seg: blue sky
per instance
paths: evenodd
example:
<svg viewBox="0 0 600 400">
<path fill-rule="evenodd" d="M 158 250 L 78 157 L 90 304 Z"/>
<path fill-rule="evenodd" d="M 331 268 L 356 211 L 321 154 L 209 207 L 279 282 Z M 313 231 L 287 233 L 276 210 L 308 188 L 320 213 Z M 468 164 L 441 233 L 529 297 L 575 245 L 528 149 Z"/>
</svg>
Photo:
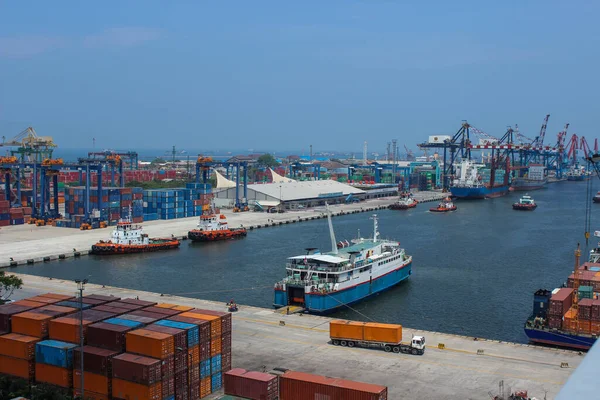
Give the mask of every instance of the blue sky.
<svg viewBox="0 0 600 400">
<path fill-rule="evenodd" d="M 522 133 L 534 138 L 546 114 L 551 113 L 546 140 L 554 143 L 556 133 L 569 121 L 571 132 L 586 136 L 591 143 L 597 134 L 600 29 L 597 22 L 600 4 L 592 1 L 342 1 L 188 1 L 167 2 L 147 1 L 70 2 L 26 1 L 0 2 L 0 135 L 11 137 L 30 125 L 41 135 L 51 135 L 62 148 L 91 147 L 93 137 L 100 148 L 203 149 L 305 150 L 312 143 L 315 150 L 362 150 L 362 142 L 368 141 L 370 150 L 381 152 L 392 138 L 414 149 L 430 135 L 455 133 L 464 119 L 489 134 L 500 136 L 508 125 L 518 124 Z"/>
</svg>

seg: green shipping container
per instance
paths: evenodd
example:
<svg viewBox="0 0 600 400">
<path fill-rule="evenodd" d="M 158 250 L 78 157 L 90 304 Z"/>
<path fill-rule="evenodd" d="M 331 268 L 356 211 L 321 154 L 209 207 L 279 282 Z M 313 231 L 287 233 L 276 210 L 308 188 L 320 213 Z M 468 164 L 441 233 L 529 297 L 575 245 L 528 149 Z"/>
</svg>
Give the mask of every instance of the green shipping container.
<svg viewBox="0 0 600 400">
<path fill-rule="evenodd" d="M 591 286 L 580 286 L 578 290 L 578 293 L 579 299 L 583 299 L 585 298 L 589 299 L 593 299 L 593 287 Z"/>
</svg>

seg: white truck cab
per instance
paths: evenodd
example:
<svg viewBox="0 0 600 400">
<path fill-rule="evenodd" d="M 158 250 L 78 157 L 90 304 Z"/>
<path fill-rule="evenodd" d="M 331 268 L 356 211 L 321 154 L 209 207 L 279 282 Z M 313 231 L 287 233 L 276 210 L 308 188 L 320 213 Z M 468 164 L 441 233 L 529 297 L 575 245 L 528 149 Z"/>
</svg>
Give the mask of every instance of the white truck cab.
<svg viewBox="0 0 600 400">
<path fill-rule="evenodd" d="M 411 347 L 414 348 L 421 350 L 425 349 L 425 337 L 423 336 L 414 336 L 413 334 L 411 341 Z"/>
</svg>

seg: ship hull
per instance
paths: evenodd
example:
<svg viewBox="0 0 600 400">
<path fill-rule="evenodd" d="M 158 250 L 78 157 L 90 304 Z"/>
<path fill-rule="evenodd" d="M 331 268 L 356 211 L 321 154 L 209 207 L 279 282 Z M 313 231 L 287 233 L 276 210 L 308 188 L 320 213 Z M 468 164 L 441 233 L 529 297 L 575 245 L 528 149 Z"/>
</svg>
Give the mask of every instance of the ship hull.
<svg viewBox="0 0 600 400">
<path fill-rule="evenodd" d="M 245 237 L 247 235 L 247 231 L 244 229 L 228 229 L 230 230 L 216 231 L 207 231 L 193 230 L 188 232 L 188 238 L 194 242 L 206 242 L 228 240 Z"/>
<path fill-rule="evenodd" d="M 558 331 L 553 331 L 538 329 L 534 329 L 525 327 L 524 329 L 526 334 L 531 342 L 578 349 L 587 350 L 595 343 L 596 338 L 589 336 L 581 336 L 569 333 Z"/>
<path fill-rule="evenodd" d="M 311 313 L 318 314 L 327 314 L 349 305 L 354 304 L 391 288 L 408 278 L 412 273 L 412 261 L 390 272 L 375 279 L 337 291 L 324 294 L 318 293 L 308 293 L 304 294 L 304 305 L 306 310 Z M 278 308 L 288 306 L 288 295 L 287 290 L 275 289 L 274 298 L 274 307 Z"/>
<path fill-rule="evenodd" d="M 409 205 L 400 203 L 395 203 L 390 205 L 389 208 L 389 209 L 394 210 L 406 210 L 411 208 L 415 208 L 417 206 L 417 202 L 415 202 Z"/>
<path fill-rule="evenodd" d="M 480 199 L 500 197 L 506 195 L 509 191 L 508 185 L 499 185 L 501 186 L 486 187 L 488 186 L 480 187 L 475 187 L 471 188 L 465 187 L 451 187 L 450 189 L 452 196 L 461 199 Z"/>
<path fill-rule="evenodd" d="M 180 245 L 180 241 L 175 239 L 174 240 L 167 239 L 163 240 L 154 240 L 156 242 L 145 245 L 123 245 L 111 243 L 99 243 L 92 246 L 91 254 L 100 255 L 113 255 L 128 254 L 150 252 L 160 251 L 174 249 L 178 248 Z"/>
<path fill-rule="evenodd" d="M 524 211 L 532 211 L 536 209 L 537 207 L 537 205 L 525 205 L 516 203 L 512 205 L 513 210 Z"/>
<path fill-rule="evenodd" d="M 543 189 L 548 181 L 546 180 L 532 180 L 517 178 L 512 182 L 511 186 L 511 190 L 516 191 L 526 191 Z"/>
<path fill-rule="evenodd" d="M 600 203 L 600 197 L 594 197 L 593 200 L 594 203 Z"/>
<path fill-rule="evenodd" d="M 568 177 L 567 175 L 567 180 L 570 181 L 583 181 L 587 179 L 588 177 L 584 175 L 569 175 Z"/>
</svg>

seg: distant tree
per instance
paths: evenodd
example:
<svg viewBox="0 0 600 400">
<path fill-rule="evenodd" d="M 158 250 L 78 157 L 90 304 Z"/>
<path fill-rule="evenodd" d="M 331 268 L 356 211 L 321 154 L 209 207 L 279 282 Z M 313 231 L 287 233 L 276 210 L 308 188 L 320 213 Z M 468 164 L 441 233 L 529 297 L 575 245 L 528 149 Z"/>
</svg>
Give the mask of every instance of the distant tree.
<svg viewBox="0 0 600 400">
<path fill-rule="evenodd" d="M 0 271 L 0 298 L 7 301 L 13 293 L 15 289 L 21 289 L 23 284 L 23 280 L 14 275 L 6 275 L 5 271 Z"/>
<path fill-rule="evenodd" d="M 165 161 L 163 158 L 157 157 L 159 158 L 155 158 L 152 162 L 151 160 L 151 164 L 162 164 L 166 163 L 166 159 Z"/>
<path fill-rule="evenodd" d="M 279 166 L 279 164 L 271 154 L 262 154 L 257 160 L 257 161 L 259 165 L 264 167 L 273 168 Z"/>
</svg>

